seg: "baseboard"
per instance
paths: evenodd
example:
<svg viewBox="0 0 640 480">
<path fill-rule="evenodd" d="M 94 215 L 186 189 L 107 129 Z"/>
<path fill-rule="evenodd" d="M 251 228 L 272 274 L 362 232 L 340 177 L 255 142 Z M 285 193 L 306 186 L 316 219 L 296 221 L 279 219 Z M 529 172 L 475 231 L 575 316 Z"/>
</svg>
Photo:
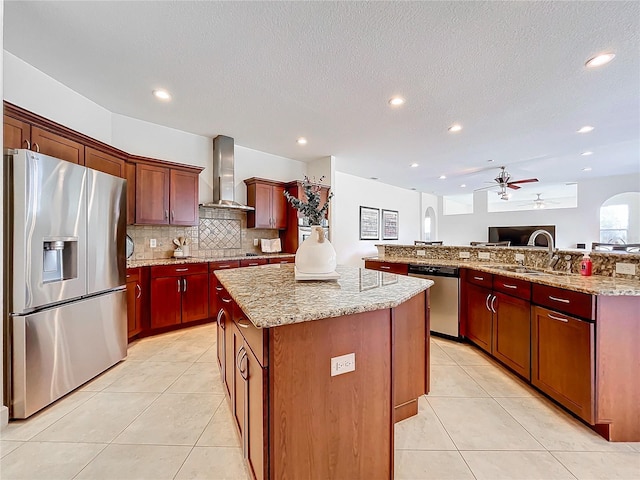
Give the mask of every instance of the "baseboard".
<svg viewBox="0 0 640 480">
<path fill-rule="evenodd" d="M 9 415 L 9 411 L 7 407 L 3 405 L 1 406 L 0 407 L 0 429 L 4 428 L 8 423 Z"/>
</svg>

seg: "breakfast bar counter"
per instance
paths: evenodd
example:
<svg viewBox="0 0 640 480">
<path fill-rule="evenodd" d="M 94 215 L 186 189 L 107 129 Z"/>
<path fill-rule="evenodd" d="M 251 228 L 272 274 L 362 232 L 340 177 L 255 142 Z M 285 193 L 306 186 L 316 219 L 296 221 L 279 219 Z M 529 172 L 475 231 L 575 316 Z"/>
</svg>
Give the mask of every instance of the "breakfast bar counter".
<svg viewBox="0 0 640 480">
<path fill-rule="evenodd" d="M 293 265 L 265 265 L 216 272 L 220 284 L 216 289 L 222 306 L 218 316 L 218 361 L 235 422 L 243 442 L 243 453 L 252 477 L 257 479 L 294 478 L 393 479 L 393 423 L 417 413 L 417 398 L 429 391 L 429 289 L 432 281 L 339 265 L 337 280 L 295 282 Z"/>
</svg>

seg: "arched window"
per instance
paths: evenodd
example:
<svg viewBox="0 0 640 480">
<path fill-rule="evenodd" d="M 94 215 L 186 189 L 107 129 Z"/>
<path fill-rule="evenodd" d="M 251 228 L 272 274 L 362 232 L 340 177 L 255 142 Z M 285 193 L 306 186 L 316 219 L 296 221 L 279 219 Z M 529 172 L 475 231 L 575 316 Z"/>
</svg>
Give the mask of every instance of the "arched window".
<svg viewBox="0 0 640 480">
<path fill-rule="evenodd" d="M 600 230 L 599 241 L 603 243 L 617 244 L 640 243 L 640 192 L 625 192 L 614 196 L 605 201 L 600 208 Z"/>
<path fill-rule="evenodd" d="M 424 226 L 424 241 L 431 241 L 435 239 L 436 218 L 434 209 L 432 207 L 428 207 L 425 213 Z"/>
</svg>

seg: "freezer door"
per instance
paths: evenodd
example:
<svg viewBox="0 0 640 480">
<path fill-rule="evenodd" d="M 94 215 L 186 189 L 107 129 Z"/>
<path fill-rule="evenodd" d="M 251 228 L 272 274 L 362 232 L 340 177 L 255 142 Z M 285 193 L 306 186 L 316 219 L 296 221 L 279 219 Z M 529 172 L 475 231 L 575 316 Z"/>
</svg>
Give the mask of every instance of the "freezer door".
<svg viewBox="0 0 640 480">
<path fill-rule="evenodd" d="M 26 418 L 84 383 L 124 358 L 127 350 L 126 291 L 120 290 L 70 303 L 38 312 L 31 315 L 13 317 L 12 353 L 11 418 Z"/>
<path fill-rule="evenodd" d="M 22 313 L 50 304 L 76 298 L 86 294 L 86 207 L 85 196 L 86 168 L 69 162 L 22 149 L 12 156 L 5 157 L 8 176 L 8 203 L 6 207 L 12 221 L 11 247 L 12 295 L 11 312 Z"/>
<path fill-rule="evenodd" d="M 87 169 L 87 219 L 88 223 L 87 232 L 88 237 L 87 248 L 87 267 L 88 293 L 91 294 L 125 285 L 126 279 L 126 184 L 125 180 L 99 171 Z"/>
</svg>

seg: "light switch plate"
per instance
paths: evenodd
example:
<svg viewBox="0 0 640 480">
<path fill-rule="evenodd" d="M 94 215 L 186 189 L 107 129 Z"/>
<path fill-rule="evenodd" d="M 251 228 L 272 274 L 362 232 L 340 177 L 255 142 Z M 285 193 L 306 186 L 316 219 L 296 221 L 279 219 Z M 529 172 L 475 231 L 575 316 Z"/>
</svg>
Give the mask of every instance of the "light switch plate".
<svg viewBox="0 0 640 480">
<path fill-rule="evenodd" d="M 355 353 L 352 353 L 340 356 L 331 358 L 331 376 L 335 376 L 350 372 L 355 371 Z"/>
<path fill-rule="evenodd" d="M 259 239 L 254 239 L 253 241 L 253 245 L 256 246 L 260 245 L 259 244 Z"/>
<path fill-rule="evenodd" d="M 517 262 L 522 261 L 523 263 L 525 259 L 525 255 L 520 253 L 516 253 L 515 256 L 515 261 Z"/>
<path fill-rule="evenodd" d="M 460 253 L 459 251 L 459 258 L 467 259 L 470 258 L 470 252 L 461 251 Z"/>
<path fill-rule="evenodd" d="M 150 239 L 150 248 L 156 248 L 157 246 L 157 244 L 156 239 Z"/>
<path fill-rule="evenodd" d="M 616 273 L 622 274 L 635 275 L 636 273 L 636 265 L 631 263 L 627 263 L 617 262 L 616 265 Z"/>
<path fill-rule="evenodd" d="M 424 250 L 417 250 L 416 253 L 417 256 L 424 256 L 426 255 L 426 251 Z"/>
<path fill-rule="evenodd" d="M 485 260 L 489 260 L 490 258 L 490 253 L 488 252 L 479 252 L 478 255 L 479 259 Z"/>
</svg>

